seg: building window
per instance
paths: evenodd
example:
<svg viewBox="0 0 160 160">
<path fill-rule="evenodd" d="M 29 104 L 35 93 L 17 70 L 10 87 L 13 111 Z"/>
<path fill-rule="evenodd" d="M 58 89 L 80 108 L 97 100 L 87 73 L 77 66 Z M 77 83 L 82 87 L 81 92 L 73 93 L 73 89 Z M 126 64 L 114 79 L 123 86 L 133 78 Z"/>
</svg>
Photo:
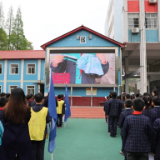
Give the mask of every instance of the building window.
<svg viewBox="0 0 160 160">
<path fill-rule="evenodd" d="M 35 87 L 33 86 L 27 86 L 27 95 L 31 94 L 34 95 L 35 91 Z"/>
<path fill-rule="evenodd" d="M 19 86 L 10 86 L 10 94 L 12 90 L 18 87 Z"/>
<path fill-rule="evenodd" d="M 35 74 L 35 64 L 28 64 L 27 67 L 27 73 L 30 74 Z"/>
<path fill-rule="evenodd" d="M 0 74 L 2 74 L 2 64 L 0 64 Z"/>
<path fill-rule="evenodd" d="M 128 28 L 131 29 L 135 28 L 139 28 L 139 13 L 129 13 L 128 16 Z"/>
<path fill-rule="evenodd" d="M 0 94 L 2 91 L 2 87 L 0 85 Z"/>
<path fill-rule="evenodd" d="M 86 43 L 86 37 L 85 36 L 81 36 L 80 39 L 80 43 Z"/>
<path fill-rule="evenodd" d="M 146 13 L 146 28 L 151 29 L 156 29 L 157 27 L 157 13 Z"/>
<path fill-rule="evenodd" d="M 11 69 L 10 73 L 13 74 L 18 74 L 18 64 L 11 64 Z"/>
</svg>

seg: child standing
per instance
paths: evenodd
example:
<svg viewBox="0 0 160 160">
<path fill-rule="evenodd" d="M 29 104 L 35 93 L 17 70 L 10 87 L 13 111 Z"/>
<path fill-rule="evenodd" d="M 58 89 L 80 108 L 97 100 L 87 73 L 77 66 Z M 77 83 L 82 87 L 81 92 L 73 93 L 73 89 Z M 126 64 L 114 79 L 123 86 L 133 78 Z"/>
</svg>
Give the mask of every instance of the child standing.
<svg viewBox="0 0 160 160">
<path fill-rule="evenodd" d="M 1 151 L 2 138 L 4 130 L 3 126 L 1 122 L 0 120 L 0 153 Z"/>
<path fill-rule="evenodd" d="M 121 112 L 121 113 L 119 121 L 119 126 L 121 129 L 122 144 L 122 151 L 121 149 L 120 154 L 124 155 L 124 146 L 123 141 L 122 128 L 125 120 L 127 116 L 132 114 L 133 113 L 133 109 L 131 108 L 133 104 L 132 100 L 127 99 L 124 104 L 124 107 L 127 109 L 123 112 Z"/>
<path fill-rule="evenodd" d="M 153 130 L 154 128 L 153 137 L 153 153 L 155 157 L 155 159 L 153 160 L 160 160 L 160 118 L 158 119 L 154 122 Z"/>
<path fill-rule="evenodd" d="M 62 118 L 65 111 L 65 104 L 63 99 L 63 95 L 58 95 L 57 100 L 58 101 L 57 114 L 58 119 L 57 123 L 57 127 L 60 128 L 62 127 Z"/>
<path fill-rule="evenodd" d="M 122 131 L 123 138 L 124 148 L 127 153 L 127 160 L 148 160 L 149 157 L 148 154 L 151 150 L 151 144 L 150 144 L 152 136 L 152 130 L 149 118 L 141 114 L 144 109 L 144 105 L 145 105 L 143 100 L 139 98 L 138 98 L 133 101 L 133 106 L 134 112 L 125 119 L 124 125 Z"/>
<path fill-rule="evenodd" d="M 159 103 L 160 99 L 159 98 L 155 96 L 154 98 L 153 96 L 152 105 L 153 106 L 154 106 L 153 110 L 158 113 L 157 114 L 158 118 L 160 118 L 160 108 Z"/>
<path fill-rule="evenodd" d="M 36 160 L 44 160 L 44 147 L 45 143 L 46 127 L 46 123 L 48 123 L 52 120 L 51 119 L 48 112 L 48 108 L 44 107 L 43 108 L 42 102 L 43 104 L 43 97 L 42 93 L 37 93 L 34 98 L 35 98 L 36 105 L 33 107 L 31 107 L 31 118 L 28 124 L 29 125 L 29 129 L 30 137 L 32 145 L 33 159 Z"/>
</svg>

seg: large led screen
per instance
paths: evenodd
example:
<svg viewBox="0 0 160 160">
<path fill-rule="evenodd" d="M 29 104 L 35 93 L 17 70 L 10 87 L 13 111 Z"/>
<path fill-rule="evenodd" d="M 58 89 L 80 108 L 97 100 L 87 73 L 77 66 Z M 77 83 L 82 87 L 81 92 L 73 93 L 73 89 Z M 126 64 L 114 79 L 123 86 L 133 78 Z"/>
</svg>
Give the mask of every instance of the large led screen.
<svg viewBox="0 0 160 160">
<path fill-rule="evenodd" d="M 107 84 L 115 84 L 115 54 L 111 53 L 60 53 L 56 54 L 55 52 L 54 54 L 50 54 L 50 69 L 52 73 L 54 83 L 57 84 Z"/>
</svg>

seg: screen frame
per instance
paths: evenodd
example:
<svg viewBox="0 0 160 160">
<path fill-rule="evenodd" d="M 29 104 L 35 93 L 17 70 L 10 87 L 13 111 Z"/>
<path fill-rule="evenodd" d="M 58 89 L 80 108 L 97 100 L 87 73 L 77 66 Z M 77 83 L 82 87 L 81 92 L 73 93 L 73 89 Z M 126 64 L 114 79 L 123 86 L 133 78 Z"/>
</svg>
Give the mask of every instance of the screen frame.
<svg viewBox="0 0 160 160">
<path fill-rule="evenodd" d="M 94 87 L 118 87 L 118 71 L 122 69 L 121 62 L 120 64 L 121 54 L 119 58 L 118 53 L 119 47 L 48 47 L 47 49 L 46 47 L 45 62 L 45 79 L 47 87 L 49 87 L 50 76 L 50 58 L 50 54 L 59 53 L 106 53 L 104 54 L 110 53 L 114 53 L 115 55 L 115 84 L 67 84 L 68 87 L 89 87 L 87 86 Z M 63 87 L 66 85 L 64 84 L 54 84 L 55 87 Z"/>
</svg>

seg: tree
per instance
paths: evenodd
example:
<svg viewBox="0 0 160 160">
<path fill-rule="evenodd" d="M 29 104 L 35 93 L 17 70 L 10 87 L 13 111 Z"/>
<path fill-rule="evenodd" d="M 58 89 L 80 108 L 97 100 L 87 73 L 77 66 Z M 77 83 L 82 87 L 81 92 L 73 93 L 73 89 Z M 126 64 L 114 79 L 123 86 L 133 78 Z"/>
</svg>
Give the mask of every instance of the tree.
<svg viewBox="0 0 160 160">
<path fill-rule="evenodd" d="M 4 30 L 4 15 L 2 2 L 0 2 L 0 28 L 3 28 Z"/>
<path fill-rule="evenodd" d="M 0 50 L 7 50 L 8 43 L 7 45 L 7 43 L 8 41 L 6 32 L 2 29 L 4 28 L 0 28 Z"/>
<path fill-rule="evenodd" d="M 32 43 L 27 40 L 24 34 L 23 28 L 23 24 L 21 10 L 22 9 L 18 8 L 15 20 L 14 21 L 11 34 L 10 38 L 11 46 L 13 50 L 26 50 L 33 49 Z"/>
<path fill-rule="evenodd" d="M 6 29 L 6 31 L 8 35 L 8 50 L 12 50 L 11 41 L 11 34 L 14 22 L 13 10 L 12 5 L 9 9 L 8 16 L 5 27 Z"/>
</svg>

